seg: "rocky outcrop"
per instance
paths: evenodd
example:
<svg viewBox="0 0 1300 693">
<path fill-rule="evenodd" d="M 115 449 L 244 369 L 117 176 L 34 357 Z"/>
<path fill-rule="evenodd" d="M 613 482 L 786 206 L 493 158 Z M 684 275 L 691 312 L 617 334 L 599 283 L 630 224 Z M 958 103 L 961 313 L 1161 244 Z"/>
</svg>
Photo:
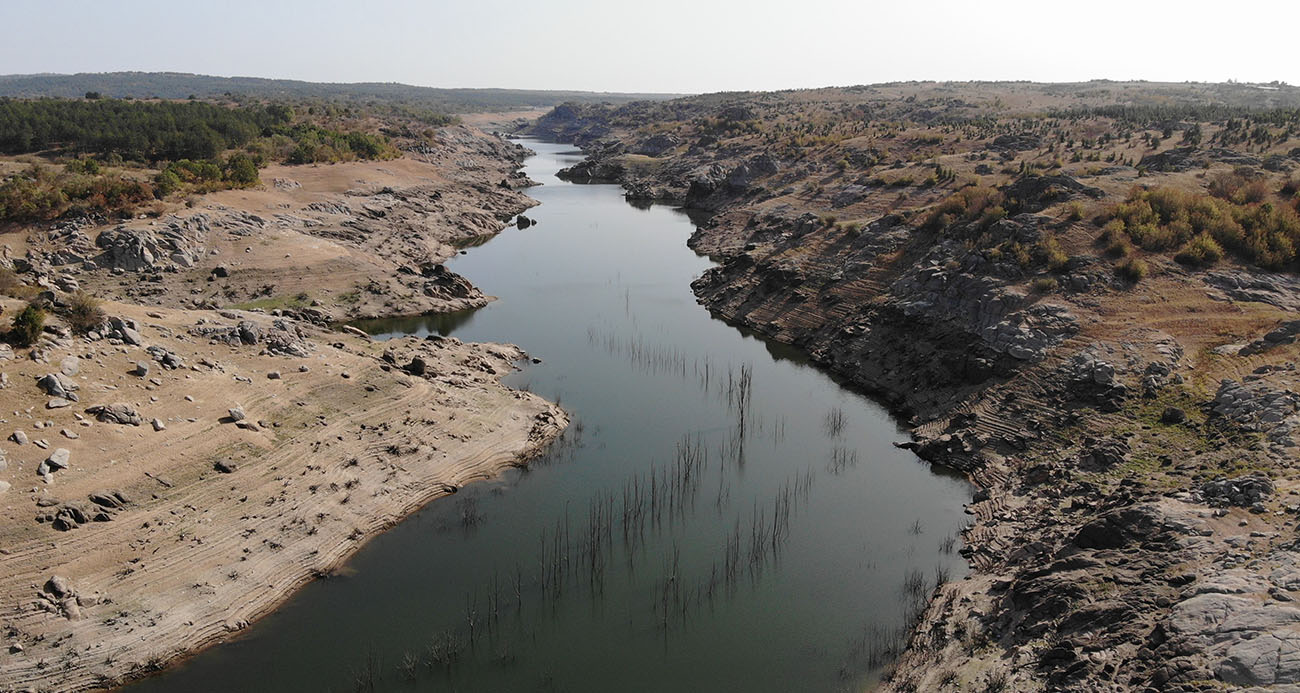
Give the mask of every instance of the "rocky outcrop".
<svg viewBox="0 0 1300 693">
<path fill-rule="evenodd" d="M 1023 176 L 1004 188 L 1003 192 L 1012 207 L 1021 212 L 1039 212 L 1049 206 L 1071 199 L 1079 198 L 1100 199 L 1105 193 L 1099 188 L 1084 185 L 1077 180 L 1067 175 L 1051 175 L 1049 176 Z"/>
<path fill-rule="evenodd" d="M 208 217 L 202 213 L 183 218 L 171 217 L 160 226 L 134 227 L 123 225 L 101 232 L 94 244 L 102 251 L 100 255 L 88 260 L 88 264 L 104 269 L 134 272 L 171 268 L 191 268 L 199 264 L 206 254 L 203 244 L 206 234 L 210 232 Z"/>
<path fill-rule="evenodd" d="M 139 426 L 142 422 L 142 418 L 134 407 L 125 403 L 114 403 L 89 407 L 86 412 L 96 417 L 99 422 Z"/>
<path fill-rule="evenodd" d="M 310 354 L 312 347 L 303 330 L 292 321 L 281 318 L 272 319 L 270 326 L 266 327 L 252 320 L 241 320 L 237 325 L 212 325 L 204 323 L 195 326 L 189 331 L 192 335 L 209 339 L 214 342 L 235 346 L 249 346 L 263 344 L 268 353 L 286 356 L 305 357 Z"/>
<path fill-rule="evenodd" d="M 1300 312 L 1300 279 L 1292 275 L 1258 272 L 1247 272 L 1236 270 L 1217 270 L 1204 273 L 1203 278 L 1208 285 L 1220 291 L 1224 297 L 1239 301 L 1266 303 L 1287 311 Z"/>
<path fill-rule="evenodd" d="M 1204 150 L 1193 147 L 1179 147 L 1147 156 L 1143 156 L 1138 165 L 1153 171 L 1162 172 L 1179 172 L 1207 167 L 1212 162 L 1226 163 L 1236 166 L 1261 166 L 1259 158 L 1224 148 L 1216 148 Z"/>
<path fill-rule="evenodd" d="M 1300 684 L 1300 609 L 1291 606 L 1262 603 L 1247 596 L 1206 592 L 1176 604 L 1167 623 L 1170 637 L 1184 643 L 1185 648 L 1194 650 L 1217 679 L 1233 686 L 1271 686 Z M 1179 672 L 1185 680 L 1188 673 Z M 1178 659 L 1189 659 L 1188 654 Z"/>
<path fill-rule="evenodd" d="M 647 138 L 635 144 L 631 150 L 635 154 L 653 157 L 659 157 L 674 150 L 681 145 L 681 140 L 671 135 L 659 134 Z"/>
</svg>

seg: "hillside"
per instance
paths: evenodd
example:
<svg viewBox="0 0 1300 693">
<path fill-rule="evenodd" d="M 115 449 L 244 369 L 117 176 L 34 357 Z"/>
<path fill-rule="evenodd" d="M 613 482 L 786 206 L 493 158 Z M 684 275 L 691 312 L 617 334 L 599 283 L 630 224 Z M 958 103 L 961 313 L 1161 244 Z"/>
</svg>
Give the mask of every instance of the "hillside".
<svg viewBox="0 0 1300 693">
<path fill-rule="evenodd" d="M 720 94 L 617 106 L 564 104 L 539 120 L 530 133 L 579 144 L 589 157 L 565 173 L 573 181 L 619 181 L 633 201 L 660 201 L 697 209 L 707 218 L 689 243 L 721 263 L 694 283 L 696 297 L 715 315 L 806 351 L 814 362 L 886 401 L 908 422 L 920 457 L 964 472 L 978 488 L 963 538 L 974 572 L 969 580 L 938 587 L 887 683 L 891 690 L 1206 690 L 1290 684 L 1300 679 L 1300 563 L 1296 535 L 1296 427 L 1300 425 L 1296 336 L 1300 331 L 1300 90 L 1285 85 L 1094 83 L 909 83 L 789 92 Z"/>
</svg>

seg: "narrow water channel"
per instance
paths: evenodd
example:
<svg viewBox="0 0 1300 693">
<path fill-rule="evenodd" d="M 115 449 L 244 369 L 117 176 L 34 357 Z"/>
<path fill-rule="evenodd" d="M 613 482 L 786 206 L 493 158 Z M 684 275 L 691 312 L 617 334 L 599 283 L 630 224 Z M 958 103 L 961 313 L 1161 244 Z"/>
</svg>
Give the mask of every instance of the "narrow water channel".
<svg viewBox="0 0 1300 693">
<path fill-rule="evenodd" d="M 906 436 L 880 406 L 837 385 L 786 348 L 764 342 L 710 317 L 695 301 L 688 284 L 710 264 L 685 246 L 693 225 L 683 213 L 661 205 L 642 210 L 625 203 L 617 186 L 565 184 L 553 174 L 580 158 L 566 146 L 529 141 L 528 175 L 545 184 L 528 192 L 542 203 L 528 213 L 539 225 L 511 230 L 451 261 L 452 268 L 500 300 L 473 313 L 362 324 L 379 338 L 436 332 L 471 341 L 512 342 L 541 360 L 506 380 L 564 405 L 575 422 L 550 454 L 530 467 L 434 503 L 362 548 L 338 577 L 317 581 L 234 641 L 210 649 L 175 669 L 132 686 L 135 691 L 829 691 L 869 689 L 878 674 L 883 652 L 897 642 L 910 612 L 940 579 L 961 579 L 966 568 L 955 550 L 968 485 L 891 445 Z"/>
</svg>

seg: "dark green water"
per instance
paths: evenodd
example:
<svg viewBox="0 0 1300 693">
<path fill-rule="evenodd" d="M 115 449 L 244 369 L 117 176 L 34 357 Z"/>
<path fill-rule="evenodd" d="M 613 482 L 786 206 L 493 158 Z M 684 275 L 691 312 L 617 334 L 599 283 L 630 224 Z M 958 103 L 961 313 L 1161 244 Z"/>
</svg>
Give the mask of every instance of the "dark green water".
<svg viewBox="0 0 1300 693">
<path fill-rule="evenodd" d="M 618 186 L 564 184 L 552 174 L 578 159 L 566 146 L 528 142 L 539 153 L 528 161 L 527 173 L 546 184 L 529 192 L 543 204 L 528 212 L 540 225 L 512 230 L 454 260 L 451 267 L 500 300 L 477 312 L 365 324 L 376 335 L 449 333 L 466 340 L 514 342 L 542 360 L 506 380 L 563 404 L 575 423 L 552 453 L 529 468 L 438 501 L 363 547 L 341 576 L 313 583 L 237 640 L 207 650 L 183 665 L 132 687 L 134 691 L 835 691 L 870 687 L 880 649 L 895 640 L 909 612 L 942 573 L 959 580 L 965 569 L 953 546 L 969 487 L 890 444 L 906 437 L 881 408 L 805 364 L 790 350 L 755 339 L 710 317 L 691 295 L 688 283 L 710 264 L 684 245 L 693 227 L 685 215 L 662 205 L 640 210 L 624 202 Z"/>
</svg>

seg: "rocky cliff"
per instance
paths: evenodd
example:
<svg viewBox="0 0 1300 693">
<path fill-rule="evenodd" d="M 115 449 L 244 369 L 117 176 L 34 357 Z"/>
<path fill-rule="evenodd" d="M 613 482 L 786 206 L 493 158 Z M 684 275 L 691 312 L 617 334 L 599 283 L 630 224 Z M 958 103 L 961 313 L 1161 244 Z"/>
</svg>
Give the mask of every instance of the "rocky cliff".
<svg viewBox="0 0 1300 693">
<path fill-rule="evenodd" d="M 534 133 L 580 144 L 589 157 L 565 173 L 571 180 L 617 180 L 632 200 L 667 200 L 708 214 L 689 243 L 719 262 L 692 285 L 701 303 L 721 318 L 805 350 L 816 363 L 883 399 L 911 424 L 917 455 L 962 470 L 978 488 L 963 539 L 974 574 L 960 583 L 939 586 L 886 680 L 895 690 L 1212 690 L 1251 686 L 1283 688 L 1300 681 L 1300 610 L 1290 605 L 1296 596 L 1296 450 L 1290 434 L 1297 423 L 1295 312 L 1300 295 L 1292 273 L 1268 272 L 1230 252 L 1211 269 L 1174 258 L 1146 237 L 1098 229 L 1137 200 L 1133 185 L 1197 195 L 1234 176 L 1270 193 L 1269 200 L 1239 204 L 1258 213 L 1293 205 L 1285 180 L 1300 161 L 1294 127 L 1273 130 L 1267 145 L 1239 143 L 1234 126 L 1186 107 L 1178 124 L 1104 109 L 1120 95 L 1142 103 L 1142 85 L 1122 85 L 1105 94 L 1080 88 L 1071 118 L 1035 109 L 1055 98 L 1044 85 L 920 85 L 759 95 L 720 95 L 655 104 L 560 107 L 533 126 Z M 1193 126 L 1219 146 L 1182 150 L 1174 140 Z M 1170 86 L 1150 89 L 1188 104 L 1204 94 Z M 1151 164 L 1195 159 L 1198 168 Z M 1248 167 L 1272 156 L 1278 170 Z"/>
</svg>

